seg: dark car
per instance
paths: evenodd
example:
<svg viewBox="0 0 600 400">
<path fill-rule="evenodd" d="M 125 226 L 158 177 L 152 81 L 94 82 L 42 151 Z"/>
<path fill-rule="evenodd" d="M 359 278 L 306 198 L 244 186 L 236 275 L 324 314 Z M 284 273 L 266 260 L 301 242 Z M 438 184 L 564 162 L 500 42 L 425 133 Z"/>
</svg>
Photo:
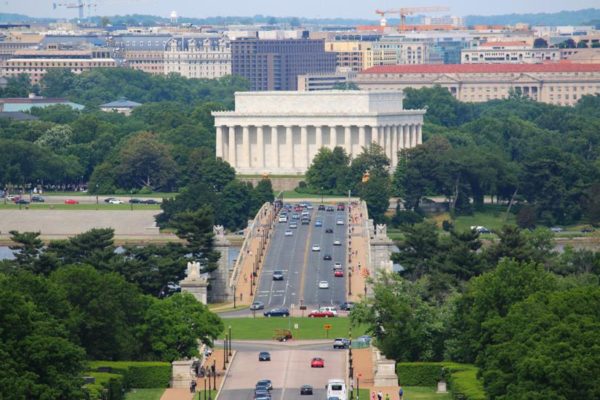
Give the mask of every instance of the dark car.
<svg viewBox="0 0 600 400">
<path fill-rule="evenodd" d="M 333 233 L 333 229 L 331 228 L 326 228 L 325 233 Z"/>
<path fill-rule="evenodd" d="M 335 210 L 333 206 L 330 206 L 326 208 L 326 211 L 329 212 L 334 212 Z"/>
<path fill-rule="evenodd" d="M 281 316 L 286 317 L 290 315 L 289 310 L 286 308 L 275 308 L 270 310 L 263 313 L 264 316 L 266 317 Z"/>
<path fill-rule="evenodd" d="M 15 203 L 16 204 L 26 205 L 30 203 L 29 201 L 23 198 L 20 198 L 16 200 Z"/>
<path fill-rule="evenodd" d="M 129 201 L 130 204 L 143 204 L 144 202 L 143 200 L 135 198 L 131 199 Z"/>
<path fill-rule="evenodd" d="M 324 211 L 325 209 L 325 205 L 322 204 L 318 206 L 318 210 L 320 211 Z"/>
<path fill-rule="evenodd" d="M 154 199 L 147 199 L 143 201 L 142 200 L 142 204 L 155 205 L 160 204 L 160 202 Z"/>
<path fill-rule="evenodd" d="M 277 270 L 273 272 L 272 279 L 275 281 L 282 281 L 284 280 L 284 276 L 283 271 L 279 270 Z"/>
<path fill-rule="evenodd" d="M 258 358 L 259 361 L 271 361 L 271 357 L 269 352 L 264 351 L 259 353 Z"/>
<path fill-rule="evenodd" d="M 42 196 L 38 195 L 34 195 L 31 197 L 31 201 L 34 202 L 45 202 L 45 200 Z"/>
<path fill-rule="evenodd" d="M 332 260 L 332 256 L 330 254 L 326 254 L 323 256 L 323 260 Z"/>
<path fill-rule="evenodd" d="M 255 390 L 255 399 L 272 399 L 268 390 Z"/>
<path fill-rule="evenodd" d="M 341 309 L 339 310 L 350 311 L 354 306 L 354 302 L 345 302 L 341 304 L 339 308 Z"/>
<path fill-rule="evenodd" d="M 300 394 L 303 395 L 313 395 L 313 387 L 309 385 L 302 385 L 300 389 Z"/>
<path fill-rule="evenodd" d="M 272 381 L 269 379 L 262 379 L 264 380 L 259 380 L 256 384 L 256 388 L 260 387 L 258 386 L 262 386 L 266 387 L 266 390 L 272 390 Z"/>
</svg>

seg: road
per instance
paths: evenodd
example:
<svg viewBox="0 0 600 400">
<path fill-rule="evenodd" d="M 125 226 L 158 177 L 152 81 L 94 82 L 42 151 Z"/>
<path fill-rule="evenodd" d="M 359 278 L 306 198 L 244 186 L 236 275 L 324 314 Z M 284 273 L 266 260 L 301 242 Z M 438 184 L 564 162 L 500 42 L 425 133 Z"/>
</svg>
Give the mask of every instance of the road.
<svg viewBox="0 0 600 400">
<path fill-rule="evenodd" d="M 219 400 L 253 400 L 254 388 L 257 381 L 263 379 L 271 379 L 273 383 L 273 389 L 271 393 L 273 400 L 286 400 L 303 399 L 326 400 L 325 385 L 329 379 L 344 379 L 345 374 L 346 350 L 332 350 L 331 341 L 327 344 L 319 342 L 297 345 L 265 343 L 264 347 L 258 342 L 242 344 L 238 342 L 233 344 L 236 354 L 228 372 L 227 378 L 219 395 Z M 317 356 L 323 358 L 325 362 L 325 368 L 310 368 L 310 360 Z M 300 396 L 300 387 L 305 384 L 313 386 L 314 396 Z M 258 362 L 258 354 L 260 350 L 269 351 L 271 355 L 271 362 Z"/>
<path fill-rule="evenodd" d="M 307 306 L 308 310 L 328 305 L 338 305 L 346 301 L 347 280 L 346 274 L 342 277 L 333 277 L 333 266 L 335 262 L 340 262 L 345 272 L 346 264 L 347 229 L 347 213 L 343 211 L 328 212 L 324 211 L 318 211 L 316 204 L 311 212 L 311 225 L 303 225 L 297 220 L 297 229 L 288 228 L 293 219 L 288 218 L 288 223 L 277 223 L 265 261 L 260 275 L 255 299 L 264 302 L 266 310 L 283 306 L 298 309 L 301 303 Z M 284 281 L 273 281 L 272 276 L 274 270 L 282 270 L 284 274 Z M 318 289 L 318 282 L 324 280 L 329 282 L 329 289 Z M 311 247 L 316 244 L 321 247 L 321 251 L 312 251 Z M 322 260 L 325 254 L 332 255 L 332 260 Z M 314 226 L 317 220 L 322 220 L 323 227 Z M 294 236 L 285 236 L 285 230 L 291 230 Z M 339 240 L 342 246 L 333 246 L 334 240 Z M 343 221 L 344 225 L 335 225 L 338 219 Z M 334 233 L 326 233 L 326 228 L 332 228 Z"/>
</svg>

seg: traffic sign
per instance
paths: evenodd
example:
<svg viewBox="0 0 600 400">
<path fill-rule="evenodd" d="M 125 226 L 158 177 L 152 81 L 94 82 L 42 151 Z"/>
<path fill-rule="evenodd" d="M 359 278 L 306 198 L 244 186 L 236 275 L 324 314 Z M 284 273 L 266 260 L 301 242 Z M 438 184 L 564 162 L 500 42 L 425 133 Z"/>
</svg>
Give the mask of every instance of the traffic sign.
<svg viewBox="0 0 600 400">
<path fill-rule="evenodd" d="M 332 329 L 332 325 L 330 324 L 324 324 L 323 329 L 326 330 L 330 330 Z"/>
</svg>

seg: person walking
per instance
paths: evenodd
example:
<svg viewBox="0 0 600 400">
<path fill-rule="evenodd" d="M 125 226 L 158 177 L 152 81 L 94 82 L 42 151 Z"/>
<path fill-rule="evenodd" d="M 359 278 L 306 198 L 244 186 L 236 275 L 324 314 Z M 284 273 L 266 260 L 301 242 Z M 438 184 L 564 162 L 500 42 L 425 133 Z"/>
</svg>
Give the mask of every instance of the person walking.
<svg viewBox="0 0 600 400">
<path fill-rule="evenodd" d="M 381 391 L 380 390 L 377 394 L 377 400 L 383 400 L 383 395 Z"/>
<path fill-rule="evenodd" d="M 399 400 L 403 400 L 403 394 L 404 394 L 402 386 L 400 386 L 399 389 Z"/>
<path fill-rule="evenodd" d="M 373 391 L 371 395 L 371 400 L 377 400 L 376 393 Z"/>
</svg>

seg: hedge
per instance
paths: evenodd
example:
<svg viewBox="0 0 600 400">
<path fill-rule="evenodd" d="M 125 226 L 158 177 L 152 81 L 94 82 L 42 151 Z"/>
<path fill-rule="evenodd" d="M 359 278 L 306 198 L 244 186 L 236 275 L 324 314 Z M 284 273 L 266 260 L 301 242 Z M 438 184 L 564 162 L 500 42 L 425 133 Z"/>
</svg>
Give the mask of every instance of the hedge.
<svg viewBox="0 0 600 400">
<path fill-rule="evenodd" d="M 454 400 L 485 400 L 486 396 L 481 382 L 477 377 L 478 369 L 473 365 L 448 362 L 416 362 L 412 363 L 397 363 L 396 370 L 400 384 L 407 386 L 426 386 L 435 387 L 440 379 L 443 378 L 448 382 Z"/>
<path fill-rule="evenodd" d="M 148 362 L 108 361 L 94 361 L 90 363 L 90 368 L 94 371 L 103 370 L 122 375 L 125 389 L 138 388 L 165 388 L 169 386 L 171 375 L 171 364 L 166 362 Z"/>
<path fill-rule="evenodd" d="M 95 378 L 95 383 L 86 385 L 85 386 L 89 394 L 89 400 L 122 400 L 125 389 L 123 381 L 123 376 L 119 374 L 100 372 L 90 372 L 86 374 Z"/>
</svg>

